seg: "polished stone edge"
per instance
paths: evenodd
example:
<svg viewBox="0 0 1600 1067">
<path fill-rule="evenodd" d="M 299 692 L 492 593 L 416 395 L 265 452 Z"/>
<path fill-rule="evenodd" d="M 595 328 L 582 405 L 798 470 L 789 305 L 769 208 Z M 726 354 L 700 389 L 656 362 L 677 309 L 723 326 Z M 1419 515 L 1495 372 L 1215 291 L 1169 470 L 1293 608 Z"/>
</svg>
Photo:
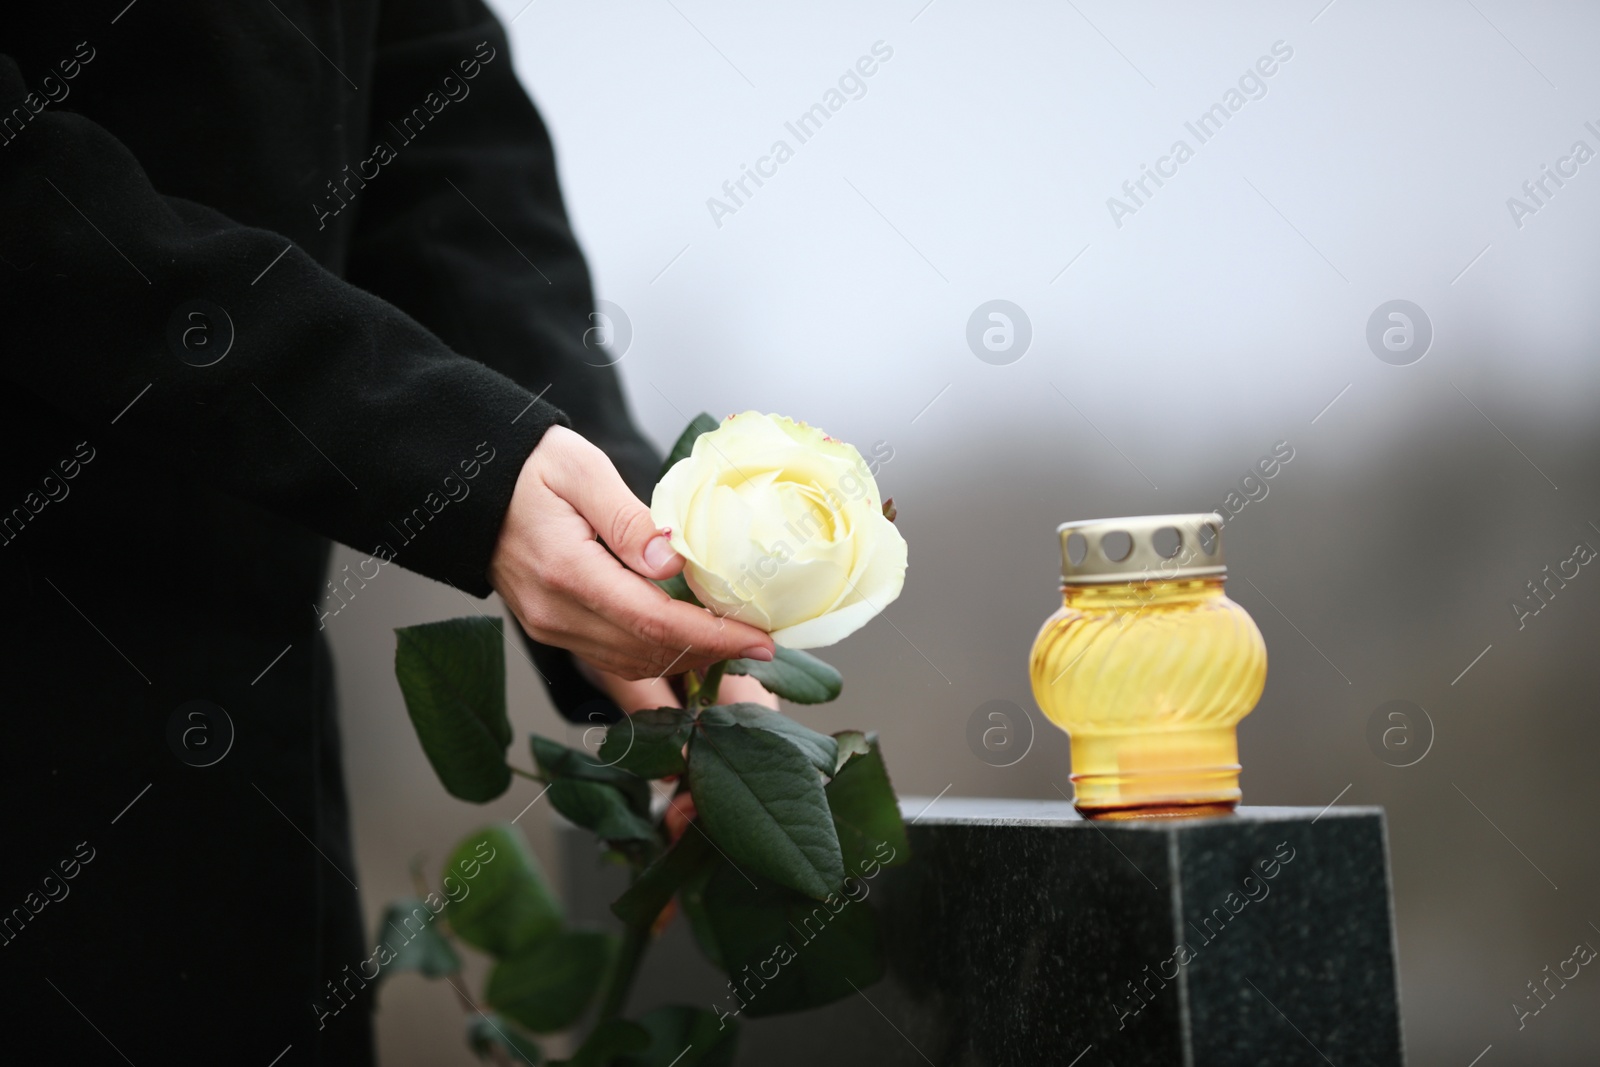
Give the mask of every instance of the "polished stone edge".
<svg viewBox="0 0 1600 1067">
<path fill-rule="evenodd" d="M 1144 831 L 1184 830 L 1192 827 L 1247 823 L 1292 822 L 1314 822 L 1320 819 L 1383 817 L 1383 808 L 1375 806 L 1354 806 L 1318 808 L 1277 806 L 1243 806 L 1230 815 L 1183 819 L 1140 819 L 1091 822 L 1082 818 L 1069 801 L 1004 798 L 936 797 L 905 796 L 900 798 L 902 817 L 910 824 L 921 826 L 1011 826 L 1015 825 L 1072 826 Z"/>
</svg>

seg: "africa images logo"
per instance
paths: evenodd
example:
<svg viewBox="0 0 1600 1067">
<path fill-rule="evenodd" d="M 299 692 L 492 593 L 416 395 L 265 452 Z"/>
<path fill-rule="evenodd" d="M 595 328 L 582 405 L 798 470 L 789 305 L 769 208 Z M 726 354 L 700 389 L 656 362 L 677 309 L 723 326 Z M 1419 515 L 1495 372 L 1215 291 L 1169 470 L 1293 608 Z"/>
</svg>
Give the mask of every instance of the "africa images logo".
<svg viewBox="0 0 1600 1067">
<path fill-rule="evenodd" d="M 1193 122 L 1184 122 L 1185 130 L 1195 139 L 1195 147 L 1182 137 L 1174 141 L 1166 154 L 1156 159 L 1153 167 L 1142 163 L 1138 177 L 1123 182 L 1121 191 L 1126 199 L 1112 196 L 1106 202 L 1111 221 L 1118 230 L 1124 226 L 1123 217 L 1135 215 L 1167 181 L 1177 177 L 1180 167 L 1195 156 L 1197 146 L 1203 145 L 1220 133 L 1224 125 L 1249 102 L 1262 100 L 1268 93 L 1268 80 L 1295 55 L 1293 48 L 1281 39 L 1272 44 L 1269 55 L 1261 55 L 1224 93 L 1221 99 L 1199 114 Z"/>
</svg>

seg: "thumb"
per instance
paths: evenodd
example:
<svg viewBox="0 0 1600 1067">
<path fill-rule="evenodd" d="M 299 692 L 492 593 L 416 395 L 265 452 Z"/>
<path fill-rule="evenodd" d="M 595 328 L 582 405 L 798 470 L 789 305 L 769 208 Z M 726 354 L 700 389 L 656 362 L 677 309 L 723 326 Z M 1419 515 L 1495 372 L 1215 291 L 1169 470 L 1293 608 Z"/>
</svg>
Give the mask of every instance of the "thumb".
<svg viewBox="0 0 1600 1067">
<path fill-rule="evenodd" d="M 554 427 L 545 436 L 557 435 L 560 457 L 545 477 L 546 485 L 576 510 L 627 568 L 653 580 L 671 577 L 682 569 L 683 559 L 672 549 L 668 535 L 656 527 L 648 508 L 631 492 L 608 457 L 600 449 L 563 427 Z"/>
</svg>

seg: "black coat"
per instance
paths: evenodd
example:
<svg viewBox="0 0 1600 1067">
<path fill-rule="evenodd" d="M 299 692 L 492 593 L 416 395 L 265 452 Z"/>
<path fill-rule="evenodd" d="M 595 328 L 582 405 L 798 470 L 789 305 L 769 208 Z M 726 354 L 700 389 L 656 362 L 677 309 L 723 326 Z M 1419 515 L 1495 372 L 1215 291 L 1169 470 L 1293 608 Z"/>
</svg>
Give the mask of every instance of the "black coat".
<svg viewBox="0 0 1600 1067">
<path fill-rule="evenodd" d="M 648 487 L 656 458 L 630 424 L 613 371 L 583 343 L 592 302 L 589 276 L 564 213 L 547 131 L 515 79 L 504 33 L 478 0 L 261 0 L 243 4 L 109 0 L 25 6 L 9 14 L 0 39 L 0 583 L 7 626 L 0 650 L 5 720 L 0 881 L 0 1013 L 8 1062 L 265 1063 L 363 1063 L 371 1057 L 365 997 L 335 1014 L 327 983 L 344 981 L 372 949 L 359 921 L 323 624 L 343 599 L 398 565 L 485 596 L 487 563 L 520 466 L 546 428 L 565 420 L 607 450 L 638 491 Z M 199 768 L 178 758 L 223 726 L 174 712 L 197 698 L 224 708 L 236 733 L 225 759 Z M 537 659 L 569 714 L 588 698 L 563 655 L 541 648 Z M 369 555 L 362 567 L 326 583 L 329 538 Z"/>
</svg>

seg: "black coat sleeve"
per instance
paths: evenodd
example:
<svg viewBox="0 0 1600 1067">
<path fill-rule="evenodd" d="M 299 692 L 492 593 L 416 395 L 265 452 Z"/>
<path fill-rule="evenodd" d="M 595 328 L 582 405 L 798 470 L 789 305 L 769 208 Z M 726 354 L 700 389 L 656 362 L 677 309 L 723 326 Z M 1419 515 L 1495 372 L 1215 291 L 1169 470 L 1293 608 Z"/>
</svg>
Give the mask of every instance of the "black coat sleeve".
<svg viewBox="0 0 1600 1067">
<path fill-rule="evenodd" d="M 158 193 L 128 149 L 107 130 L 71 111 L 43 107 L 20 136 L 0 147 L 0 254 L 7 260 L 0 290 L 0 370 L 11 392 L 24 391 L 74 425 L 106 428 L 106 445 L 147 456 L 151 466 L 247 500 L 364 551 L 388 544 L 402 565 L 481 596 L 490 592 L 485 573 L 520 466 L 544 431 L 565 416 L 500 371 L 460 354 L 396 306 L 333 275 L 282 235 L 238 223 L 203 205 Z M 33 106 L 16 62 L 0 55 L 0 115 Z M 218 363 L 197 367 L 182 334 L 198 320 L 218 344 L 231 332 L 232 346 Z M 408 516 L 426 529 L 410 543 L 403 539 Z M 207 301 L 203 320 L 188 318 L 194 300 Z"/>
<path fill-rule="evenodd" d="M 551 141 L 542 120 L 515 76 L 504 30 L 479 0 L 394 0 L 382 7 L 372 84 L 373 140 L 393 150 L 386 163 L 368 165 L 365 173 L 378 174 L 352 203 L 358 215 L 350 260 L 350 279 L 408 312 L 459 352 L 494 368 L 565 411 L 574 429 L 606 451 L 636 494 L 648 500 L 660 459 L 630 419 L 615 371 L 603 353 L 584 344 L 594 308 L 590 276 L 564 208 Z M 619 712 L 576 673 L 567 652 L 528 641 L 529 650 L 561 713 L 577 721 L 614 718 Z"/>
</svg>

